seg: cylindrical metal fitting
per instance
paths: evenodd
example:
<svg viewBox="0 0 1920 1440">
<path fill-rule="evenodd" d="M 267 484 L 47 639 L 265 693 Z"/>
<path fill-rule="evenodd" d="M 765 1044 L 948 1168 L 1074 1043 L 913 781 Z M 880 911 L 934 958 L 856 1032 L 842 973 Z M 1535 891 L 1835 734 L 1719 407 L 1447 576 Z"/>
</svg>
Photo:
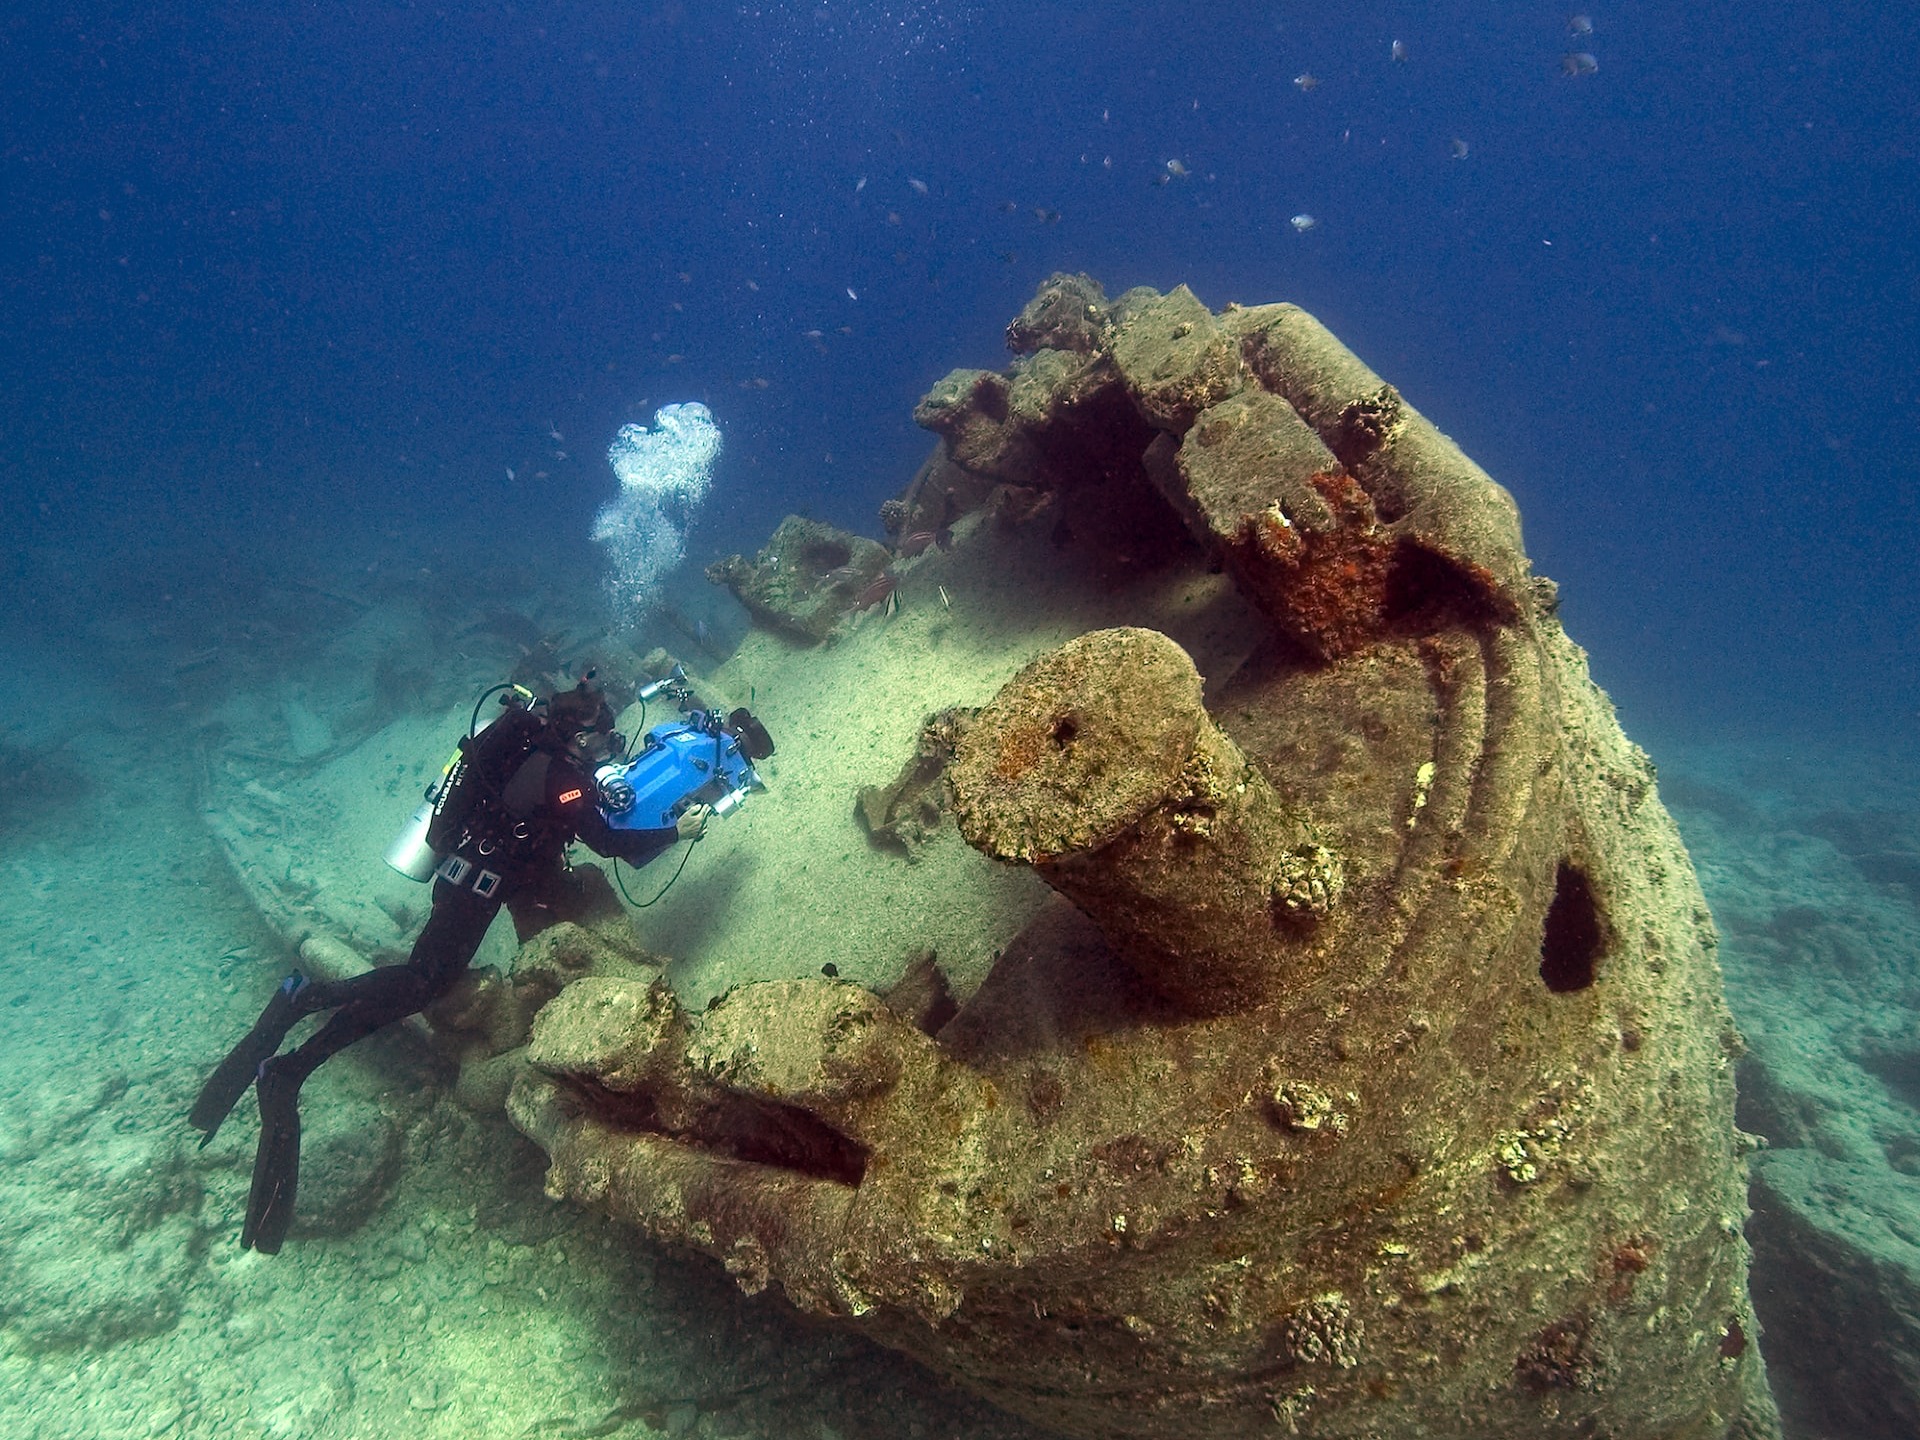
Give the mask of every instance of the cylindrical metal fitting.
<svg viewBox="0 0 1920 1440">
<path fill-rule="evenodd" d="M 1153 988 L 1190 1011 L 1215 1014 L 1244 1007 L 1272 995 L 1302 947 L 1303 928 L 1331 905 L 1340 888 L 1338 863 L 1204 711 L 1200 677 L 1186 651 L 1157 631 L 1125 627 L 1090 633 L 1032 662 L 1003 688 L 961 740 L 951 774 L 960 828 L 970 843 L 995 858 L 1027 862 L 1102 928 L 1124 959 Z"/>
</svg>

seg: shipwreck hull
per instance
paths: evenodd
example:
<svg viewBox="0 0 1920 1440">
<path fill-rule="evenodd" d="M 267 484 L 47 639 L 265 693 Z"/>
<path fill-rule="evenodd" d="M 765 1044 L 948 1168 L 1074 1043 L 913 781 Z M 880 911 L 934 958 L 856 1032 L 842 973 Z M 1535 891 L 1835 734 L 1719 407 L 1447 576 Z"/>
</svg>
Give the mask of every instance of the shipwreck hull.
<svg viewBox="0 0 1920 1440">
<path fill-rule="evenodd" d="M 742 985 L 690 1013 L 659 978 L 604 973 L 573 981 L 537 1014 L 508 1110 L 551 1156 L 548 1189 L 719 1258 L 750 1293 L 770 1287 L 1067 1434 L 1093 1437 L 1604 1435 L 1688 1440 L 1776 1433 L 1746 1282 L 1746 1141 L 1733 1126 L 1735 1033 L 1721 996 L 1712 922 L 1646 756 L 1627 741 L 1526 561 L 1511 499 L 1305 313 L 1284 305 L 1212 315 L 1184 290 L 1107 298 L 1083 278 L 1056 277 L 1009 332 L 1025 356 L 1009 375 L 956 371 L 919 410 L 969 484 L 915 485 L 893 514 L 910 531 L 929 494 L 978 506 L 966 544 L 994 545 L 996 528 L 1052 525 L 1060 543 L 1098 549 L 1112 568 L 1223 569 L 1267 622 L 1268 636 L 1229 672 L 1204 676 L 1167 636 L 1137 625 L 1094 630 L 1036 657 L 956 731 L 946 793 L 966 841 L 1003 864 L 1030 867 L 1055 890 L 951 1019 L 828 977 Z"/>
</svg>

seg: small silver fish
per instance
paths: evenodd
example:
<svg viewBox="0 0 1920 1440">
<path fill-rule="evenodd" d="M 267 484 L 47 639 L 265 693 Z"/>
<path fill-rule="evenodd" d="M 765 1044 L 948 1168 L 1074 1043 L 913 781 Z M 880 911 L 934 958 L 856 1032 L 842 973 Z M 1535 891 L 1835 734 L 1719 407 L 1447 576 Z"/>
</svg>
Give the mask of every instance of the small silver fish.
<svg viewBox="0 0 1920 1440">
<path fill-rule="evenodd" d="M 506 477 L 510 483 L 517 481 L 516 473 L 514 467 L 506 467 Z"/>
<path fill-rule="evenodd" d="M 1562 55 L 1561 68 L 1564 75 L 1571 78 L 1575 78 L 1596 73 L 1598 68 L 1597 58 L 1592 53 L 1579 52 Z"/>
<path fill-rule="evenodd" d="M 1167 160 L 1165 167 L 1169 174 L 1175 177 L 1186 177 L 1190 172 L 1183 162 L 1177 158 Z"/>
<path fill-rule="evenodd" d="M 1468 157 L 1470 147 L 1467 141 L 1458 137 L 1450 139 L 1450 155 L 1457 160 L 1462 160 Z"/>
<path fill-rule="evenodd" d="M 1304 92 L 1310 92 L 1318 88 L 1321 83 L 1318 78 L 1309 72 L 1303 72 L 1294 78 L 1293 83 L 1297 88 Z"/>
<path fill-rule="evenodd" d="M 856 195 L 865 189 L 867 182 L 867 177 L 863 175 L 857 178 L 855 188 Z"/>
<path fill-rule="evenodd" d="M 1395 63 L 1406 63 L 1410 57 L 1406 43 L 1396 38 L 1391 42 L 1390 53 L 1391 60 Z"/>
<path fill-rule="evenodd" d="M 1318 222 L 1317 218 L 1310 214 L 1303 212 L 1291 217 L 1289 223 L 1296 232 L 1304 234 L 1317 226 Z"/>
<path fill-rule="evenodd" d="M 1589 15 L 1582 13 L 1569 15 L 1567 22 L 1567 27 L 1570 34 L 1577 36 L 1589 36 L 1593 34 L 1593 21 Z"/>
<path fill-rule="evenodd" d="M 926 182 L 917 178 L 908 177 L 908 185 L 918 194 L 924 196 L 929 193 L 929 188 Z"/>
</svg>

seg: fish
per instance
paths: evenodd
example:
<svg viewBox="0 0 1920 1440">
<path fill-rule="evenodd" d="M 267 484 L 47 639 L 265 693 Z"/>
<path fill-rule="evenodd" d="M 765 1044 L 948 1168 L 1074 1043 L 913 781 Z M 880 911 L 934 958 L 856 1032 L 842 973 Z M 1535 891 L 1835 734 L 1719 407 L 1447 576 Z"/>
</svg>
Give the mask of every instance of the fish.
<svg viewBox="0 0 1920 1440">
<path fill-rule="evenodd" d="M 909 177 L 908 184 L 917 194 L 924 196 L 929 193 L 929 187 L 926 182 L 917 178 Z"/>
<path fill-rule="evenodd" d="M 848 286 L 845 292 L 849 300 L 858 301 L 859 297 L 854 287 Z"/>
<path fill-rule="evenodd" d="M 1391 42 L 1390 53 L 1391 60 L 1396 63 L 1406 63 L 1409 58 L 1409 52 L 1405 42 L 1396 39 Z"/>
<path fill-rule="evenodd" d="M 515 482 L 517 478 L 514 467 L 506 467 L 506 477 L 509 482 Z"/>
<path fill-rule="evenodd" d="M 1296 232 L 1303 234 L 1317 226 L 1318 222 L 1317 218 L 1310 214 L 1303 212 L 1291 217 L 1289 223 Z"/>
<path fill-rule="evenodd" d="M 863 175 L 857 179 L 855 187 L 854 186 L 856 195 L 865 189 L 867 182 L 867 177 Z"/>
<path fill-rule="evenodd" d="M 1190 174 L 1188 167 L 1178 158 L 1168 159 L 1165 168 L 1171 176 L 1184 178 Z"/>
<path fill-rule="evenodd" d="M 1589 15 L 1582 13 L 1576 13 L 1567 17 L 1567 29 L 1570 34 L 1583 37 L 1593 35 L 1593 21 Z"/>
<path fill-rule="evenodd" d="M 1470 148 L 1468 142 L 1458 137 L 1454 137 L 1450 142 L 1449 147 L 1452 158 L 1459 160 L 1467 158 Z"/>
<path fill-rule="evenodd" d="M 1303 92 L 1309 93 L 1318 88 L 1321 82 L 1316 76 L 1309 72 L 1303 72 L 1294 78 L 1292 83 Z"/>
<path fill-rule="evenodd" d="M 904 558 L 912 558 L 923 554 L 929 547 L 937 545 L 942 551 L 951 545 L 951 532 L 945 529 L 937 530 L 922 529 L 905 535 L 899 543 L 898 552 Z"/>
<path fill-rule="evenodd" d="M 884 605 L 893 599 L 898 583 L 897 577 L 884 571 L 855 596 L 852 608 L 854 612 L 859 613 L 879 605 Z"/>
<path fill-rule="evenodd" d="M 1597 58 L 1590 53 L 1578 52 L 1563 55 L 1561 62 L 1562 73 L 1567 77 L 1575 78 L 1596 73 L 1598 68 Z"/>
</svg>

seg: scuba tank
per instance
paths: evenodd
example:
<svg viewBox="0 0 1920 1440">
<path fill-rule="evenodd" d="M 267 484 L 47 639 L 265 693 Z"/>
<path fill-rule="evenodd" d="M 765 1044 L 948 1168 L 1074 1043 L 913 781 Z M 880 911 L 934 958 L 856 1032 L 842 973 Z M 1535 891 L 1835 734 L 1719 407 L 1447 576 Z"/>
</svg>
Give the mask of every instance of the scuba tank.
<svg viewBox="0 0 1920 1440">
<path fill-rule="evenodd" d="M 428 789 L 426 796 L 388 848 L 384 857 L 386 864 L 410 880 L 425 882 L 431 879 L 443 857 L 428 843 L 427 833 L 433 818 L 440 786 L 454 762 L 450 761 L 440 780 Z"/>
<path fill-rule="evenodd" d="M 476 705 L 468 734 L 458 743 L 436 779 L 427 788 L 422 801 L 389 846 L 383 858 L 386 864 L 408 879 L 423 883 L 431 880 L 445 857 L 440 845 L 455 837 L 445 834 L 450 827 L 440 812 L 465 777 L 468 745 L 494 722 L 479 723 L 479 710 L 489 695 L 503 689 L 514 691 L 500 702 L 508 711 L 524 709 L 535 697 L 519 685 L 502 685 L 483 693 Z"/>
</svg>

